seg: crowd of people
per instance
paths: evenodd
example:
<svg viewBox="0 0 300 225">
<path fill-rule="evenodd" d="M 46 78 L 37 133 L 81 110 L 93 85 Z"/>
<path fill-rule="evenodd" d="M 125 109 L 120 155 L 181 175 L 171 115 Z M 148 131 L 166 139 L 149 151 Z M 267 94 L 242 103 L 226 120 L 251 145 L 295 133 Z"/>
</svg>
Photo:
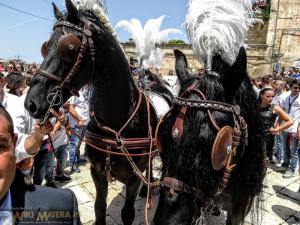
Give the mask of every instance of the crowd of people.
<svg viewBox="0 0 300 225">
<path fill-rule="evenodd" d="M 29 65 L 26 74 L 21 64 L 12 62 L 5 65 L 0 62 L 0 148 L 1 152 L 0 175 L 0 209 L 10 208 L 15 204 L 13 195 L 15 190 L 14 182 L 20 186 L 19 178 L 29 186 L 32 184 L 40 186 L 45 181 L 46 188 L 57 189 L 56 182 L 71 182 L 70 173 L 80 173 L 80 163 L 85 162 L 85 158 L 80 155 L 80 147 L 81 141 L 76 135 L 68 133 L 59 121 L 53 118 L 42 126 L 30 116 L 24 107 L 24 102 L 28 88 L 38 69 L 36 64 Z M 253 87 L 257 94 L 261 115 L 263 119 L 266 155 L 266 160 L 278 167 L 282 167 L 286 169 L 283 177 L 288 179 L 294 176 L 300 156 L 300 100 L 299 96 L 300 90 L 300 72 L 292 67 L 286 72 L 269 76 L 258 77 L 252 80 Z M 90 116 L 88 100 L 89 96 L 89 89 L 86 85 L 79 92 L 79 96 L 72 96 L 59 111 L 61 118 L 68 121 L 70 125 L 77 134 L 84 135 Z M 9 213 L 7 217 L 0 217 L 0 223 L 13 219 Z M 67 192 L 54 192 L 64 196 Z M 77 210 L 76 204 L 69 207 Z M 69 155 L 69 166 L 67 166 L 67 155 Z"/>
<path fill-rule="evenodd" d="M 31 117 L 25 108 L 24 103 L 29 85 L 37 70 L 37 66 L 33 64 L 28 67 L 28 74 L 24 73 L 23 67 L 19 64 L 9 63 L 6 65 L 1 64 L 0 81 L 0 163 L 0 214 L 0 224 L 11 224 L 13 218 L 11 212 L 14 207 L 20 199 L 14 197 L 16 189 L 19 193 L 19 187 L 27 186 L 22 191 L 27 199 L 26 191 L 28 187 L 35 187 L 29 197 L 31 202 L 35 202 L 31 199 L 34 195 L 39 195 L 45 192 L 50 192 L 49 196 L 55 198 L 60 196 L 65 198 L 68 203 L 72 202 L 72 205 L 64 204 L 55 208 L 63 210 L 65 213 L 71 211 L 74 218 L 73 222 L 68 224 L 80 224 L 80 220 L 78 220 L 77 203 L 75 195 L 61 189 L 57 189 L 55 182 L 66 182 L 71 181 L 70 174 L 75 172 L 80 173 L 79 164 L 87 160 L 80 156 L 80 139 L 74 134 L 70 134 L 65 130 L 60 121 L 53 118 L 43 124 Z M 79 91 L 79 96 L 73 96 L 61 107 L 60 112 L 61 119 L 68 120 L 72 128 L 79 134 L 83 136 L 89 120 L 88 87 L 86 86 Z M 28 206 L 35 210 L 38 203 L 34 207 L 29 204 L 15 209 L 17 210 Z M 67 156 L 69 153 L 69 167 L 67 167 Z M 3 212 L 7 212 L 7 216 L 2 216 Z M 49 188 L 54 189 L 59 191 L 49 191 Z M 45 186 L 41 186 L 44 180 L 45 178 Z M 47 207 L 46 203 L 42 208 Z M 48 188 L 48 190 L 44 190 L 43 188 Z M 51 210 L 50 205 L 48 209 Z"/>
<path fill-rule="evenodd" d="M 287 72 L 275 73 L 271 76 L 266 76 L 258 77 L 252 80 L 253 87 L 257 94 L 260 107 L 260 112 L 263 119 L 266 154 L 266 159 L 277 167 L 285 168 L 285 173 L 283 174 L 283 178 L 289 178 L 294 177 L 300 158 L 300 100 L 299 96 L 300 90 L 300 74 L 298 69 L 294 67 L 290 67 Z"/>
</svg>

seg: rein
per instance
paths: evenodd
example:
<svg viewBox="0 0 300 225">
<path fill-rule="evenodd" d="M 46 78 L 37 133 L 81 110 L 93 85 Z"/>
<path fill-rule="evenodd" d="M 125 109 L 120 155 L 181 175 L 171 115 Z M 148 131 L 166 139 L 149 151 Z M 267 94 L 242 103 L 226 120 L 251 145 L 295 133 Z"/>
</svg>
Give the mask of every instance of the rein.
<svg viewBox="0 0 300 225">
<path fill-rule="evenodd" d="M 242 143 L 243 148 L 240 154 L 242 155 L 244 150 L 245 145 L 247 145 L 248 132 L 246 123 L 240 114 L 240 107 L 237 105 L 232 105 L 227 103 L 215 101 L 207 100 L 205 96 L 201 91 L 196 89 L 198 81 L 196 81 L 179 97 L 175 97 L 175 104 L 182 108 L 181 109 L 172 128 L 172 136 L 175 141 L 182 137 L 183 131 L 183 127 L 186 111 L 190 108 L 200 110 L 206 110 L 209 117 L 209 120 L 218 133 L 215 143 L 212 150 L 212 161 L 214 160 L 213 155 L 214 151 L 218 152 L 216 143 L 219 144 L 217 140 L 218 137 L 223 137 L 224 128 L 233 130 L 232 137 L 232 144 L 226 150 L 227 157 L 224 168 L 222 167 L 224 171 L 221 183 L 219 185 L 215 195 L 204 202 L 204 205 L 201 211 L 207 212 L 211 212 L 215 205 L 220 199 L 221 194 L 223 193 L 228 183 L 232 173 L 236 167 L 238 162 L 238 146 Z M 175 190 L 190 194 L 193 194 L 202 199 L 207 195 L 203 190 L 194 187 L 172 177 L 164 177 L 161 183 L 162 187 L 165 187 L 169 188 L 169 192 L 172 196 Z M 234 126 L 233 129 L 227 126 L 221 129 L 217 124 L 210 111 L 210 110 L 214 110 L 232 114 L 234 122 Z M 188 98 L 191 94 L 195 94 L 201 99 L 197 100 Z M 165 117 L 169 116 L 168 112 Z"/>
</svg>

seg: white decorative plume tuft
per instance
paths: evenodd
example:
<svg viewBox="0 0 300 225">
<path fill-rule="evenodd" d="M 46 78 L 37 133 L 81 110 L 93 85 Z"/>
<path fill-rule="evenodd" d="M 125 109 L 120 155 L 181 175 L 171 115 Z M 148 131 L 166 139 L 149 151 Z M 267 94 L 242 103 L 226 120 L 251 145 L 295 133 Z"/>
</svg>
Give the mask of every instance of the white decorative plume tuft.
<svg viewBox="0 0 300 225">
<path fill-rule="evenodd" d="M 149 60 L 149 64 L 155 67 L 156 71 L 159 71 L 161 67 L 161 65 L 166 54 L 167 54 L 167 50 L 163 50 L 163 51 L 158 47 L 156 48 L 154 49 L 156 50 L 152 50 L 150 54 Z"/>
<path fill-rule="evenodd" d="M 207 69 L 211 69 L 211 60 L 214 55 L 221 55 L 223 61 L 231 65 L 235 62 L 237 56 L 240 48 L 243 44 L 249 27 L 259 20 L 253 19 L 252 0 L 189 0 L 189 4 L 185 24 L 188 35 L 195 53 L 203 64 L 205 64 Z"/>
<path fill-rule="evenodd" d="M 164 39 L 168 38 L 168 34 L 181 33 L 181 31 L 177 29 L 167 29 L 160 31 L 161 24 L 165 16 L 161 16 L 156 19 L 149 19 L 143 29 L 141 22 L 137 19 L 131 19 L 130 21 L 124 20 L 120 21 L 116 24 L 116 28 L 122 28 L 131 33 L 134 41 L 136 45 L 136 52 L 137 58 L 140 64 L 143 69 L 147 69 L 151 65 L 156 66 L 152 64 L 155 62 L 158 65 L 157 61 L 159 58 L 153 60 L 153 57 L 158 56 L 155 52 L 156 44 L 161 44 Z M 161 55 L 159 55 L 160 60 L 162 60 Z M 152 59 L 149 61 L 151 55 Z"/>
<path fill-rule="evenodd" d="M 107 10 L 106 5 L 104 0 L 72 0 L 73 4 L 75 5 L 77 9 L 88 10 L 92 11 L 98 17 L 100 22 L 111 32 L 114 37 L 118 40 L 118 36 L 109 19 L 106 13 Z"/>
</svg>

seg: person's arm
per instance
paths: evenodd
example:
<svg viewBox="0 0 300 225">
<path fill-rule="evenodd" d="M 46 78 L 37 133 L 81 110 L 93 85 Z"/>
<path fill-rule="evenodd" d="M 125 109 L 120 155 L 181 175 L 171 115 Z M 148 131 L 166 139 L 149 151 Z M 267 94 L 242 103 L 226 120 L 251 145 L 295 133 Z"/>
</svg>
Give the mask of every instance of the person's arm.
<svg viewBox="0 0 300 225">
<path fill-rule="evenodd" d="M 72 117 L 77 120 L 79 128 L 80 126 L 81 128 L 84 124 L 83 121 L 81 117 L 76 111 L 74 105 L 75 104 L 66 104 L 66 108 Z"/>
<path fill-rule="evenodd" d="M 300 145 L 300 123 L 298 123 L 297 130 L 297 135 L 296 136 L 298 141 L 298 145 Z"/>
<path fill-rule="evenodd" d="M 24 147 L 26 151 L 29 155 L 35 155 L 38 151 L 43 141 L 44 136 L 49 133 L 53 130 L 53 127 L 51 123 L 49 122 L 45 123 L 47 124 L 41 125 L 37 123 L 35 125 L 33 133 L 26 138 L 24 143 Z"/>
<path fill-rule="evenodd" d="M 280 124 L 280 125 L 275 128 L 271 128 L 270 131 L 273 135 L 277 134 L 282 131 L 288 128 L 293 124 L 293 120 L 292 119 L 281 107 L 277 106 L 275 106 L 273 110 L 274 113 L 278 115 L 280 120 L 285 122 Z"/>
<path fill-rule="evenodd" d="M 61 128 L 62 124 L 58 119 L 54 126 L 52 132 L 50 133 L 51 137 Z M 63 110 L 60 110 L 59 114 L 60 116 L 60 120 L 64 121 L 64 114 Z"/>
</svg>

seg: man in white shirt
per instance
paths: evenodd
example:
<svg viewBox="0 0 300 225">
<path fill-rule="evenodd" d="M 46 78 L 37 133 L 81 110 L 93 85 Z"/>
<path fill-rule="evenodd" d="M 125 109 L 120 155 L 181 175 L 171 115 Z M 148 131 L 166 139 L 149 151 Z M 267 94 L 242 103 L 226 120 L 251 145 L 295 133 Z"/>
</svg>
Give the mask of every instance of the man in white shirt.
<svg viewBox="0 0 300 225">
<path fill-rule="evenodd" d="M 286 113 L 292 118 L 294 122 L 292 126 L 285 130 L 281 133 L 283 148 L 283 160 L 282 167 L 286 167 L 287 169 L 283 176 L 285 178 L 289 178 L 295 176 L 295 170 L 297 166 L 297 161 L 298 141 L 296 136 L 297 132 L 297 127 L 299 123 L 300 119 L 300 99 L 299 95 L 300 91 L 300 80 L 293 80 L 290 82 L 291 94 L 284 99 L 281 106 L 284 108 Z M 289 140 L 291 136 L 291 141 Z"/>
<path fill-rule="evenodd" d="M 18 138 L 16 146 L 16 162 L 18 163 L 23 160 L 30 157 L 34 156 L 37 152 L 43 140 L 44 135 L 51 132 L 53 128 L 50 122 L 42 126 L 36 123 L 33 127 L 32 120 L 26 111 L 23 103 L 22 99 L 17 96 L 6 93 L 4 88 L 6 83 L 3 74 L 0 73 L 0 104 L 4 106 L 4 108 L 8 111 L 12 118 L 14 123 L 14 128 L 18 135 Z"/>
<path fill-rule="evenodd" d="M 72 96 L 65 104 L 68 111 L 70 115 L 69 123 L 71 128 L 73 128 L 75 132 L 81 136 L 83 136 L 83 133 L 86 127 L 89 122 L 89 108 L 88 95 L 88 91 L 87 84 L 86 86 L 82 88 L 79 92 L 79 97 L 76 96 Z M 74 134 L 70 134 L 69 147 L 70 169 L 70 173 L 75 172 L 79 173 L 80 171 L 78 164 L 80 161 L 80 153 L 78 147 L 78 145 L 80 141 L 78 137 Z"/>
<path fill-rule="evenodd" d="M 282 105 L 284 100 L 291 94 L 291 92 L 286 90 L 287 83 L 283 80 L 278 80 L 276 81 L 275 92 L 275 96 L 272 102 L 272 105 L 276 106 L 280 106 Z M 275 135 L 275 151 L 274 155 L 273 162 L 276 167 L 280 167 L 281 165 L 281 161 L 283 160 L 283 156 L 282 149 L 283 151 L 281 134 L 280 133 Z"/>
<path fill-rule="evenodd" d="M 60 224 L 81 225 L 78 210 L 78 206 L 76 198 L 73 192 L 67 189 L 56 189 L 38 186 L 29 189 L 24 182 L 23 175 L 16 168 L 16 164 L 15 149 L 18 137 L 14 132 L 14 128 L 12 119 L 9 114 L 1 104 L 0 107 L 0 224 L 3 225 L 34 224 L 39 225 L 46 224 Z M 37 215 L 44 212 L 54 212 L 55 215 L 61 215 L 58 217 L 45 218 Z M 28 216 L 19 216 L 24 214 Z"/>
</svg>

